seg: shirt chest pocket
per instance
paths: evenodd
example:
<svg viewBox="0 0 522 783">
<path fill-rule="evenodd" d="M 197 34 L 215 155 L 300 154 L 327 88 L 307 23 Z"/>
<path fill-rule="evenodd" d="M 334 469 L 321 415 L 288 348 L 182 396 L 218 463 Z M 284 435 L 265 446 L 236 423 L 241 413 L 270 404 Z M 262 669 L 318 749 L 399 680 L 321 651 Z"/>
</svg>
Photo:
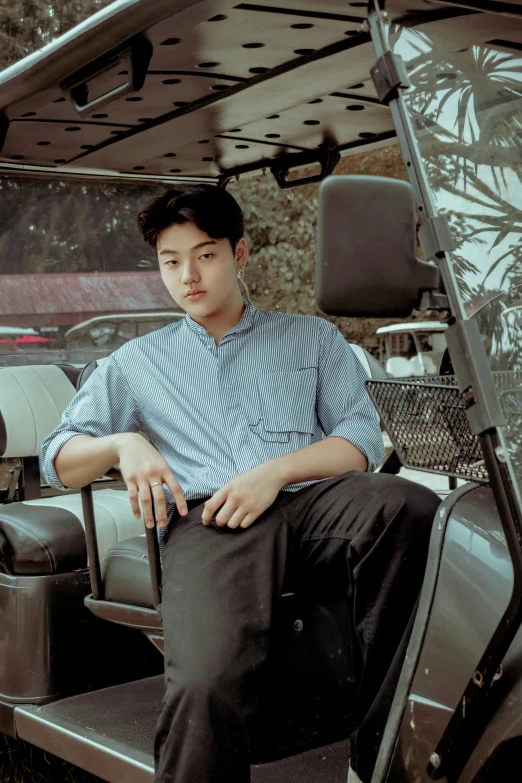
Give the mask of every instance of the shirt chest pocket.
<svg viewBox="0 0 522 783">
<path fill-rule="evenodd" d="M 291 432 L 313 434 L 316 426 L 316 415 L 315 411 L 317 372 L 316 367 L 296 371 L 268 373 L 257 377 L 258 411 L 257 421 L 250 424 L 250 429 L 265 441 L 274 442 L 289 442 Z"/>
</svg>

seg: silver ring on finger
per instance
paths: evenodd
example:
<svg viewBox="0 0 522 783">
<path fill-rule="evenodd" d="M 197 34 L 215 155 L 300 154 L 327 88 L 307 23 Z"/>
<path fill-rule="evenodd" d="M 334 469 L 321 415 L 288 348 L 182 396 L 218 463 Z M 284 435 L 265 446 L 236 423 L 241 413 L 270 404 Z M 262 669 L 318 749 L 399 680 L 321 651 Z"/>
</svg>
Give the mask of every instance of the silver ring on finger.
<svg viewBox="0 0 522 783">
<path fill-rule="evenodd" d="M 150 488 L 152 488 L 157 485 L 162 485 L 162 482 L 156 482 L 152 484 L 151 483 Z"/>
</svg>

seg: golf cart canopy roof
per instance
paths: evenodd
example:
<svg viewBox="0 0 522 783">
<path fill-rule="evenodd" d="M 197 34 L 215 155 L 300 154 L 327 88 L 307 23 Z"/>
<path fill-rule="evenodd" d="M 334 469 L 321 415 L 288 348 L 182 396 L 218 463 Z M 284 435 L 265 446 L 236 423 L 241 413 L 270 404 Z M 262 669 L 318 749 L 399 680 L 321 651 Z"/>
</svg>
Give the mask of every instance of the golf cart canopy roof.
<svg viewBox="0 0 522 783">
<path fill-rule="evenodd" d="M 376 59 L 371 39 L 362 24 L 367 12 L 365 2 L 298 0 L 264 0 L 262 5 L 224 0 L 119 0 L 58 39 L 0 74 L 0 171 L 12 168 L 60 173 L 109 174 L 143 179 L 223 181 L 234 174 L 275 166 L 282 169 L 320 161 L 323 177 L 337 162 L 338 156 L 395 142 L 395 132 L 389 108 L 379 103 L 369 72 Z M 489 38 L 487 15 L 449 3 L 394 0 L 386 6 L 390 17 L 410 26 L 446 25 L 457 47 Z M 519 34 L 506 15 L 504 40 L 520 46 Z"/>
<path fill-rule="evenodd" d="M 428 321 L 424 322 L 417 322 L 401 324 L 395 324 L 381 327 L 376 330 L 376 334 L 384 334 L 398 332 L 423 332 L 427 331 L 434 332 L 443 331 L 448 328 L 448 324 L 435 321 Z"/>
</svg>

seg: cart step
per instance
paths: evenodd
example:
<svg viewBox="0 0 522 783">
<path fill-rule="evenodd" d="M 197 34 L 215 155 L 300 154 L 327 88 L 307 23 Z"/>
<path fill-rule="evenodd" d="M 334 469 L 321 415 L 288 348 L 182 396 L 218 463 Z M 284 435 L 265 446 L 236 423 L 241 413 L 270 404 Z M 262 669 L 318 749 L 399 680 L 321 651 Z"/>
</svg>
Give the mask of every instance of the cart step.
<svg viewBox="0 0 522 783">
<path fill-rule="evenodd" d="M 159 716 L 164 690 L 163 676 L 161 675 L 64 699 L 41 707 L 31 705 L 15 708 L 17 736 L 111 783 L 152 783 L 154 777 L 153 764 L 153 748 L 156 722 Z M 345 783 L 347 775 L 349 744 L 346 740 L 278 760 L 252 766 L 252 783 L 316 783 L 318 776 L 332 783 Z"/>
</svg>

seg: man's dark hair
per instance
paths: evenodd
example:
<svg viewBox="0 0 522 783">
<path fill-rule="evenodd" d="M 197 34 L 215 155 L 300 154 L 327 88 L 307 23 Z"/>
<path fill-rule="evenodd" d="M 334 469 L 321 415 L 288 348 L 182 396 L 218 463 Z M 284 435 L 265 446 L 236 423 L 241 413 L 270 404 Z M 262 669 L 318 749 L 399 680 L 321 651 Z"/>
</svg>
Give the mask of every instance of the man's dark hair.
<svg viewBox="0 0 522 783">
<path fill-rule="evenodd" d="M 192 222 L 201 230 L 214 239 L 228 238 L 234 253 L 238 242 L 244 236 L 244 217 L 240 207 L 232 195 L 222 188 L 205 184 L 196 184 L 176 189 L 171 189 L 161 196 L 154 199 L 139 213 L 137 220 L 139 229 L 145 241 L 155 250 L 159 233 L 164 229 L 172 225 Z"/>
</svg>

